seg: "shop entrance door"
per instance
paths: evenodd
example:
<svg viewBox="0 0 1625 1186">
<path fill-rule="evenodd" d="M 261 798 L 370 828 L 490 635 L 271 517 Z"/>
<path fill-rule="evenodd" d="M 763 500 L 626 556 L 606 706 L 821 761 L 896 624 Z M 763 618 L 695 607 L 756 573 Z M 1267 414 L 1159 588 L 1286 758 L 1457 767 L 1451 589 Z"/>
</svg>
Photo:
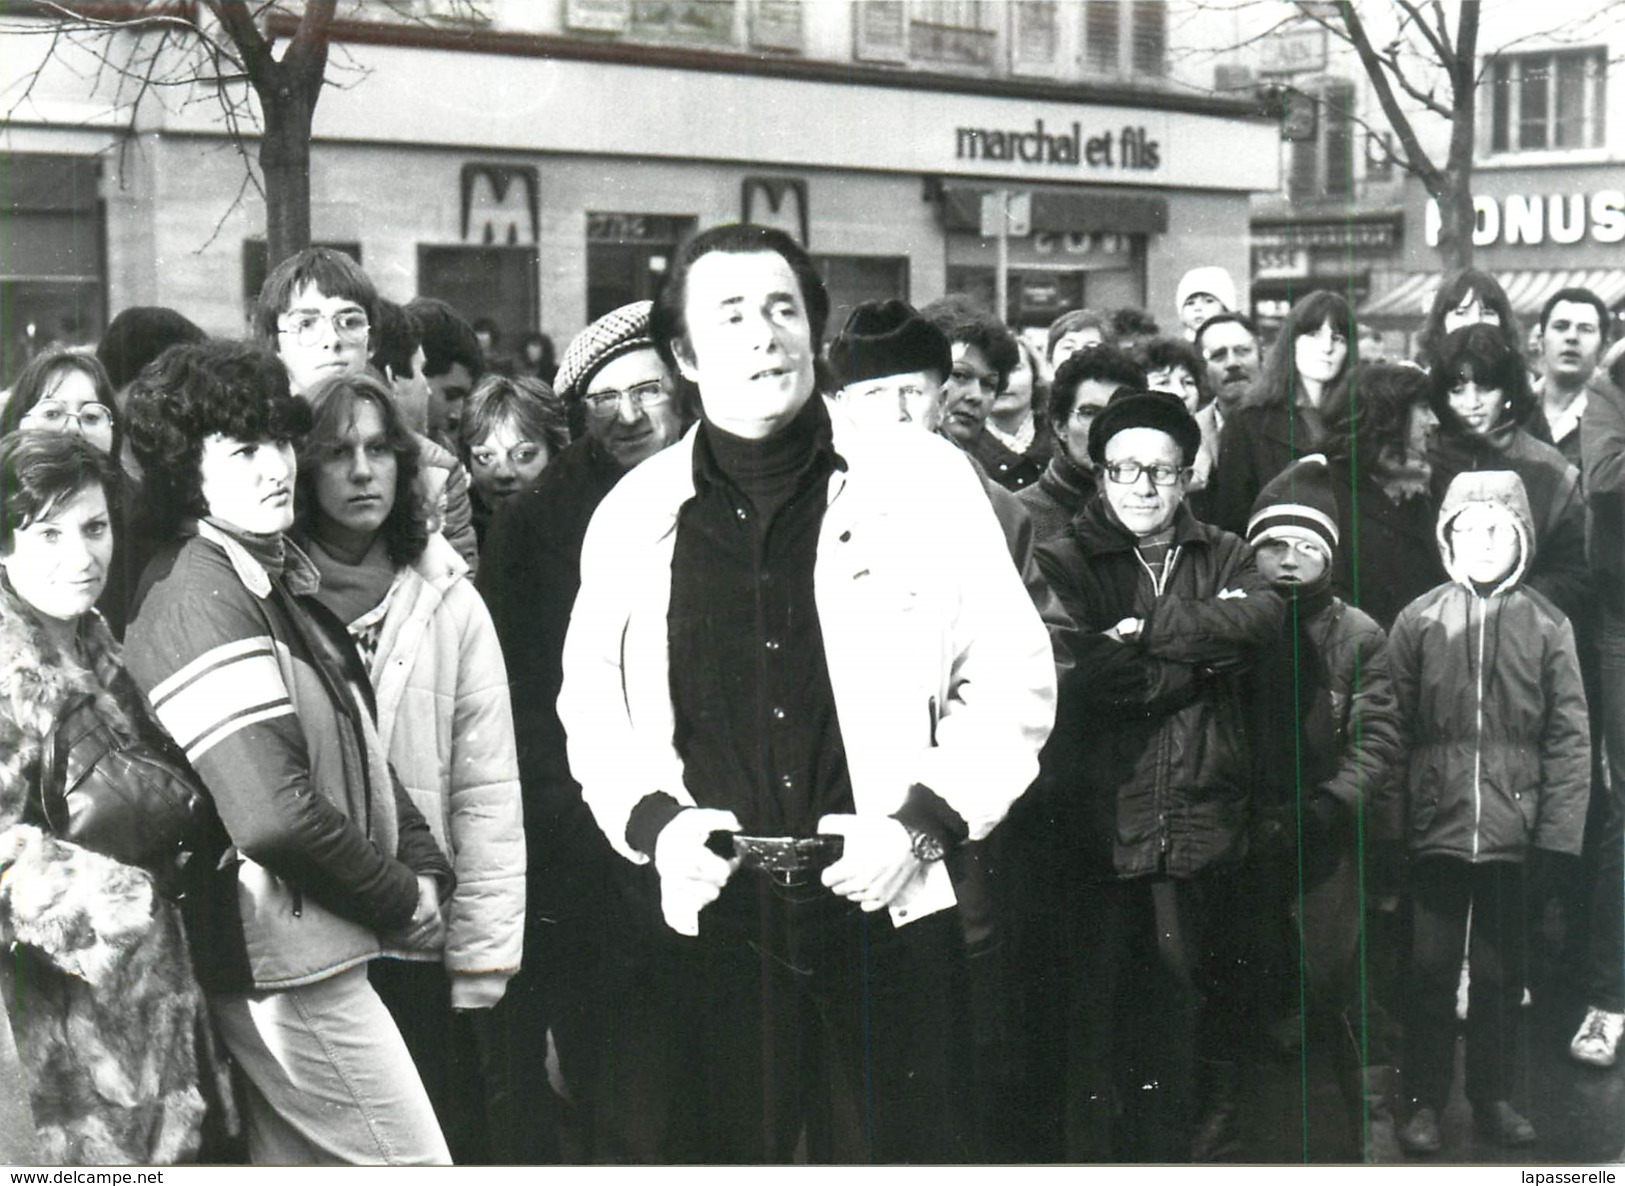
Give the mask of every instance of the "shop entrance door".
<svg viewBox="0 0 1625 1186">
<path fill-rule="evenodd" d="M 624 305 L 654 297 L 680 243 L 693 234 L 698 222 L 695 217 L 598 212 L 587 215 L 588 323 Z"/>
<path fill-rule="evenodd" d="M 538 251 L 535 247 L 507 246 L 418 246 L 418 295 L 445 300 L 470 324 L 483 317 L 492 320 L 500 329 L 502 350 L 516 345 L 523 336 L 539 327 Z"/>
</svg>

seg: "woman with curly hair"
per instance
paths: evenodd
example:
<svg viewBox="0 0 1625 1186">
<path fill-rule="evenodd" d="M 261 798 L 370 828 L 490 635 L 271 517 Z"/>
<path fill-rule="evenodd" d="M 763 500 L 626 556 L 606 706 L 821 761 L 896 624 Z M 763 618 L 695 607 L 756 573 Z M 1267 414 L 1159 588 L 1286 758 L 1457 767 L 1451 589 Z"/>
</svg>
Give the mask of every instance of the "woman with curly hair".
<svg viewBox="0 0 1625 1186">
<path fill-rule="evenodd" d="M 1356 326 L 1351 307 L 1343 297 L 1330 291 L 1315 291 L 1302 298 L 1291 310 L 1244 405 L 1226 420 L 1212 481 L 1209 506 L 1215 525 L 1243 534 L 1253 505 L 1264 485 L 1299 457 L 1318 451 L 1325 436 L 1325 419 L 1333 405 L 1349 400 L 1348 379 L 1355 363 Z"/>
<path fill-rule="evenodd" d="M 462 458 L 471 475 L 475 530 L 481 543 L 499 504 L 534 486 L 551 460 L 570 445 L 570 434 L 565 407 L 547 384 L 535 379 L 491 374 L 482 379 L 469 397 L 459 430 Z"/>
<path fill-rule="evenodd" d="M 245 343 L 214 342 L 172 348 L 140 378 L 129 400 L 129 434 L 160 524 L 172 537 L 147 568 L 128 637 L 128 667 L 208 791 L 233 846 L 201 888 L 192 935 L 199 972 L 221 1035 L 242 1073 L 250 1159 L 256 1163 L 447 1163 L 449 1153 L 400 1031 L 367 980 L 366 963 L 387 948 L 439 950 L 443 934 L 440 910 L 454 879 L 420 812 L 392 775 L 373 721 L 367 675 L 341 624 L 316 600 L 317 568 L 285 535 L 294 521 L 295 445 L 312 423 L 309 405 L 290 393 L 287 369 L 272 353 Z"/>
<path fill-rule="evenodd" d="M 10 1023 L 3 1045 L 15 1045 L 32 1123 L 29 1146 L 14 1161 L 82 1165 L 176 1163 L 198 1157 L 206 1112 L 198 1057 L 206 1048 L 203 995 L 191 971 L 179 908 L 164 895 L 176 888 L 167 878 L 59 836 L 45 807 L 63 721 L 88 711 L 118 739 L 167 746 L 144 698 L 124 669 L 118 645 L 92 606 L 106 581 L 115 541 L 108 499 L 115 483 L 107 458 L 75 435 L 28 429 L 0 438 L 0 943 L 9 955 L 0 968 L 0 991 Z"/>
<path fill-rule="evenodd" d="M 487 1113 L 490 1106 L 505 1097 L 506 1056 L 511 1046 L 491 1030 L 495 1007 L 519 967 L 525 918 L 525 844 L 507 671 L 492 619 L 470 580 L 468 566 L 440 534 L 427 532 L 422 504 L 412 496 L 419 462 L 417 447 L 382 383 L 363 374 L 327 380 L 309 393 L 315 420 L 300 452 L 296 538 L 321 575 L 317 599 L 346 625 L 366 664 L 376 697 L 380 738 L 395 770 L 453 864 L 458 886 L 448 904 L 444 953 L 418 952 L 372 963 L 369 978 L 396 1019 L 425 1083 L 457 1164 L 484 1163 L 520 1120 Z"/>
</svg>

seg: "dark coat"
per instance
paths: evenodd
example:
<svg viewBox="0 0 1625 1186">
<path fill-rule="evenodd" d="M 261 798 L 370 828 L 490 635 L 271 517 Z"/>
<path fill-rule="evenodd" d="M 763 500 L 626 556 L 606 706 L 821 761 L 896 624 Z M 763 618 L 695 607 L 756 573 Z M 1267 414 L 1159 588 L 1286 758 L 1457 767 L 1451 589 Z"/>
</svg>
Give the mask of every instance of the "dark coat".
<svg viewBox="0 0 1625 1186">
<path fill-rule="evenodd" d="M 1065 533 L 1072 520 L 1097 491 L 1098 482 L 1093 472 L 1077 464 L 1058 446 L 1038 481 L 1022 489 L 1017 496 L 1030 517 L 1035 541 L 1041 543 Z"/>
<path fill-rule="evenodd" d="M 991 479 L 1004 488 L 1013 492 L 1021 490 L 1038 481 L 1051 455 L 1051 439 L 1049 433 L 1039 424 L 1030 447 L 1020 454 L 1006 447 L 985 426 L 966 449 L 981 465 Z"/>
<path fill-rule="evenodd" d="M 1237 676 L 1282 628 L 1283 603 L 1257 572 L 1251 548 L 1237 536 L 1199 522 L 1182 507 L 1175 522 L 1175 553 L 1164 592 L 1155 594 L 1132 535 L 1108 516 L 1104 497 L 1095 497 L 1063 536 L 1039 546 L 1039 565 L 1080 631 L 1076 669 L 1063 681 L 1055 731 L 1045 753 L 1041 795 L 1050 796 L 1081 844 L 1084 870 L 1088 876 L 1126 878 L 1158 874 L 1187 878 L 1240 861 L 1245 853 L 1250 778 Z M 1104 634 L 1128 616 L 1144 618 L 1144 633 L 1130 644 Z"/>
<path fill-rule="evenodd" d="M 1438 497 L 1422 493 L 1396 504 L 1366 467 L 1351 467 L 1347 459 L 1335 457 L 1327 461 L 1328 478 L 1337 503 L 1339 536 L 1332 569 L 1332 589 L 1338 596 L 1371 616 L 1385 631 L 1405 605 L 1446 579 L 1435 537 Z"/>
<path fill-rule="evenodd" d="M 1615 615 L 1625 615 L 1625 393 L 1600 370 L 1592 379 L 1581 433 L 1585 496 L 1588 510 L 1588 550 L 1597 593 Z"/>
<path fill-rule="evenodd" d="M 1220 439 L 1219 457 L 1206 493 L 1206 509 L 1209 521 L 1225 530 L 1244 535 L 1255 500 L 1265 485 L 1293 462 L 1320 449 L 1321 439 L 1301 410 L 1284 404 L 1246 405 L 1227 417 Z"/>
<path fill-rule="evenodd" d="M 1513 483 L 1488 472 L 1468 491 L 1458 487 L 1441 511 L 1441 528 L 1470 501 L 1498 502 L 1514 514 L 1523 550 L 1518 568 L 1492 592 L 1482 592 L 1446 559 L 1453 579 L 1405 607 L 1391 633 L 1390 656 L 1409 768 L 1404 788 L 1408 847 L 1414 855 L 1442 855 L 1470 861 L 1523 860 L 1531 847 L 1567 854 L 1579 854 L 1591 783 L 1588 714 L 1572 627 L 1546 596 L 1520 583 L 1529 559 L 1530 505 Z"/>
</svg>

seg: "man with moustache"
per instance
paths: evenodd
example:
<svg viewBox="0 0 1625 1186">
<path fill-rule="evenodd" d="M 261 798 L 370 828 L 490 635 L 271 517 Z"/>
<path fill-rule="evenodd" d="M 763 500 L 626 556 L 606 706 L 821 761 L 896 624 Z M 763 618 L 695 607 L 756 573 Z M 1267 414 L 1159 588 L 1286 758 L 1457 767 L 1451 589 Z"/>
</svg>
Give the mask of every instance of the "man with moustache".
<svg viewBox="0 0 1625 1186">
<path fill-rule="evenodd" d="M 626 859 L 655 867 L 665 932 L 648 992 L 670 1002 L 681 1024 L 648 1036 L 650 1050 L 678 1073 L 661 1161 L 790 1162 L 801 1146 L 809 1162 L 950 1162 L 976 1159 L 967 1091 L 964 939 L 945 855 L 989 833 L 1031 779 L 1054 712 L 1054 668 L 1048 637 L 1018 578 L 980 484 L 962 456 L 930 434 L 861 430 L 815 395 L 815 365 L 829 300 L 811 259 L 787 234 L 768 228 L 736 224 L 706 230 L 680 252 L 650 318 L 657 348 L 700 391 L 701 421 L 680 443 L 635 469 L 604 499 L 587 533 L 559 703 L 573 773 L 606 838 Z"/>
<path fill-rule="evenodd" d="M 1258 377 L 1260 356 L 1256 327 L 1244 314 L 1226 311 L 1213 315 L 1197 329 L 1194 341 L 1197 350 L 1206 363 L 1209 390 L 1213 393 L 1213 400 L 1195 415 L 1202 434 L 1202 451 L 1211 457 L 1213 468 L 1218 464 L 1220 439 L 1226 418 L 1239 407 Z"/>
</svg>

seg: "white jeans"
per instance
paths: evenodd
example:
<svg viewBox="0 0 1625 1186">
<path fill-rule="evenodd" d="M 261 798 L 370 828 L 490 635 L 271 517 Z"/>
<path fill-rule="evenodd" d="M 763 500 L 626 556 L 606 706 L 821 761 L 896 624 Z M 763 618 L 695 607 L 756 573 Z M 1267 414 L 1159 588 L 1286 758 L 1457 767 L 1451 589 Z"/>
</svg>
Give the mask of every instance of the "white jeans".
<svg viewBox="0 0 1625 1186">
<path fill-rule="evenodd" d="M 224 1042 L 247 1079 L 243 1106 L 248 1129 L 250 1161 L 255 1164 L 448 1165 L 451 1159 L 426 1092 L 395 1023 L 368 981 L 364 965 L 317 983 L 281 992 L 213 995 L 209 1000 Z"/>
</svg>

